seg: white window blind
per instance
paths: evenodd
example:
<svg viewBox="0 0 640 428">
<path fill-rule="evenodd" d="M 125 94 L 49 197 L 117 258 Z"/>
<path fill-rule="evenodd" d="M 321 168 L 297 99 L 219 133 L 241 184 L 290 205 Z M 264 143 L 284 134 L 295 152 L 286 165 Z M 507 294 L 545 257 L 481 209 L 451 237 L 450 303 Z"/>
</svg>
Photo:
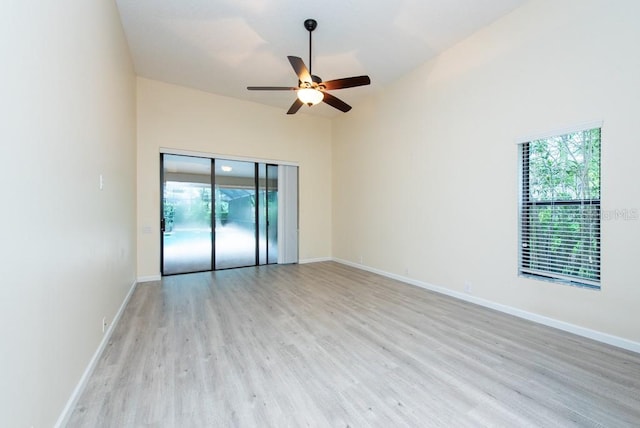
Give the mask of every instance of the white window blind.
<svg viewBox="0 0 640 428">
<path fill-rule="evenodd" d="M 519 223 L 520 234 L 519 273 L 545 279 L 596 288 L 600 287 L 600 142 L 601 132 L 599 127 L 522 143 L 520 148 L 521 162 L 521 193 Z"/>
</svg>

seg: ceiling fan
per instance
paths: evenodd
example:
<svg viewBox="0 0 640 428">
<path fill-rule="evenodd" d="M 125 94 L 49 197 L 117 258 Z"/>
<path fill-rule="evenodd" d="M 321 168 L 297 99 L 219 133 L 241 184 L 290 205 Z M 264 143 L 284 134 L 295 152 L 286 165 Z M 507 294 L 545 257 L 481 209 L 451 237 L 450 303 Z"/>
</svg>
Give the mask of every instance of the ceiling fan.
<svg viewBox="0 0 640 428">
<path fill-rule="evenodd" d="M 297 98 L 286 113 L 289 114 L 295 114 L 304 103 L 310 106 L 323 102 L 343 112 L 348 112 L 352 108 L 343 101 L 329 93 L 327 91 L 361 86 L 370 84 L 370 77 L 365 75 L 338 79 L 323 82 L 321 78 L 312 74 L 312 33 L 318 25 L 315 19 L 308 19 L 304 21 L 304 26 L 309 32 L 309 67 L 308 69 L 301 58 L 293 56 L 287 57 L 294 70 L 298 77 L 298 87 L 250 86 L 247 87 L 248 90 L 290 90 L 297 91 Z"/>
</svg>

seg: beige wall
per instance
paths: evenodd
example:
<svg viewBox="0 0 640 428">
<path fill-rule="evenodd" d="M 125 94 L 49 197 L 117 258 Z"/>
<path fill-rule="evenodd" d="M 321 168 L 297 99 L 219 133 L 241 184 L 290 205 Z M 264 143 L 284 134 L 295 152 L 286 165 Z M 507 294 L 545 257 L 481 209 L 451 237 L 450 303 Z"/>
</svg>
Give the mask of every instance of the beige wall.
<svg viewBox="0 0 640 428">
<path fill-rule="evenodd" d="M 2 195 L 0 253 L 0 328 L 1 346 L 0 427 L 51 427 L 57 420 L 103 337 L 102 317 L 111 322 L 135 279 L 135 77 L 114 1 L 62 1 L 14 2 L 3 4 L 0 16 L 0 50 L 2 57 L 0 88 L 0 147 Z M 104 190 L 99 190 L 99 174 L 104 176 Z"/>
<path fill-rule="evenodd" d="M 300 257 L 301 261 L 331 257 L 331 125 L 328 119 L 303 114 L 285 115 L 287 105 L 280 109 L 237 100 L 146 79 L 138 78 L 138 277 L 144 279 L 160 275 L 160 255 L 159 212 L 160 203 L 159 164 L 160 147 L 193 152 L 273 160 L 297 163 L 299 167 Z"/>
<path fill-rule="evenodd" d="M 594 291 L 517 277 L 517 205 L 518 191 L 517 138 L 595 120 L 604 120 L 602 147 L 602 205 L 604 211 L 640 209 L 640 143 L 636 129 L 640 115 L 640 58 L 638 54 L 640 1 L 542 0 L 532 1 L 411 73 L 333 124 L 333 256 L 376 269 L 461 293 L 465 281 L 470 281 L 474 297 L 640 343 L 640 282 L 637 270 L 640 253 L 640 218 L 602 221 L 602 290 Z"/>
</svg>

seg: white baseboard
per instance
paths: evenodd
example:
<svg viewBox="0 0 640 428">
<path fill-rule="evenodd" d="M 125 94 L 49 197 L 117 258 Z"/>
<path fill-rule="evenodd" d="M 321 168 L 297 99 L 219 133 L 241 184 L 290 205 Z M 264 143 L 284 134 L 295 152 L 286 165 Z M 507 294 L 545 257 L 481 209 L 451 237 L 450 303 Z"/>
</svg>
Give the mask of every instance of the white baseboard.
<svg viewBox="0 0 640 428">
<path fill-rule="evenodd" d="M 299 260 L 298 264 L 304 264 L 313 263 L 330 261 L 335 260 L 331 257 L 324 257 L 320 258 L 316 258 L 306 259 Z"/>
<path fill-rule="evenodd" d="M 162 279 L 161 275 L 157 274 L 159 275 L 142 276 L 137 278 L 137 283 L 151 282 L 155 281 L 159 281 Z"/>
<path fill-rule="evenodd" d="M 120 306 L 113 320 L 106 331 L 98 347 L 85 370 L 58 419 L 54 427 L 58 428 L 66 426 L 79 398 L 86 386 L 88 380 L 95 368 L 110 339 L 111 335 L 120 319 L 138 283 L 134 282 L 130 288 L 128 293 Z"/>
<path fill-rule="evenodd" d="M 492 309 L 534 322 L 565 331 L 587 338 L 634 352 L 640 353 L 640 343 L 623 338 L 562 321 L 495 302 L 460 292 L 414 279 L 391 273 L 349 261 L 333 257 L 333 261 L 359 269 L 367 271 L 396 280 L 420 287 L 432 291 Z"/>
</svg>

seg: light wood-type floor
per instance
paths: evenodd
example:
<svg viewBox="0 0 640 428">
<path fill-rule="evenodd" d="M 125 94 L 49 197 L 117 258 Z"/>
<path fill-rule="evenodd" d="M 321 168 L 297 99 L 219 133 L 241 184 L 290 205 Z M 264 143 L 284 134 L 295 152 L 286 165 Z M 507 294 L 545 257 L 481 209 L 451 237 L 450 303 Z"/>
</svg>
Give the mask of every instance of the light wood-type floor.
<svg viewBox="0 0 640 428">
<path fill-rule="evenodd" d="M 590 426 L 623 427 L 640 426 L 640 355 L 618 349 L 336 263 L 329 262 L 304 265 L 269 266 L 167 277 L 158 283 L 139 284 L 67 426 L 71 427 L 367 427 Z"/>
</svg>

